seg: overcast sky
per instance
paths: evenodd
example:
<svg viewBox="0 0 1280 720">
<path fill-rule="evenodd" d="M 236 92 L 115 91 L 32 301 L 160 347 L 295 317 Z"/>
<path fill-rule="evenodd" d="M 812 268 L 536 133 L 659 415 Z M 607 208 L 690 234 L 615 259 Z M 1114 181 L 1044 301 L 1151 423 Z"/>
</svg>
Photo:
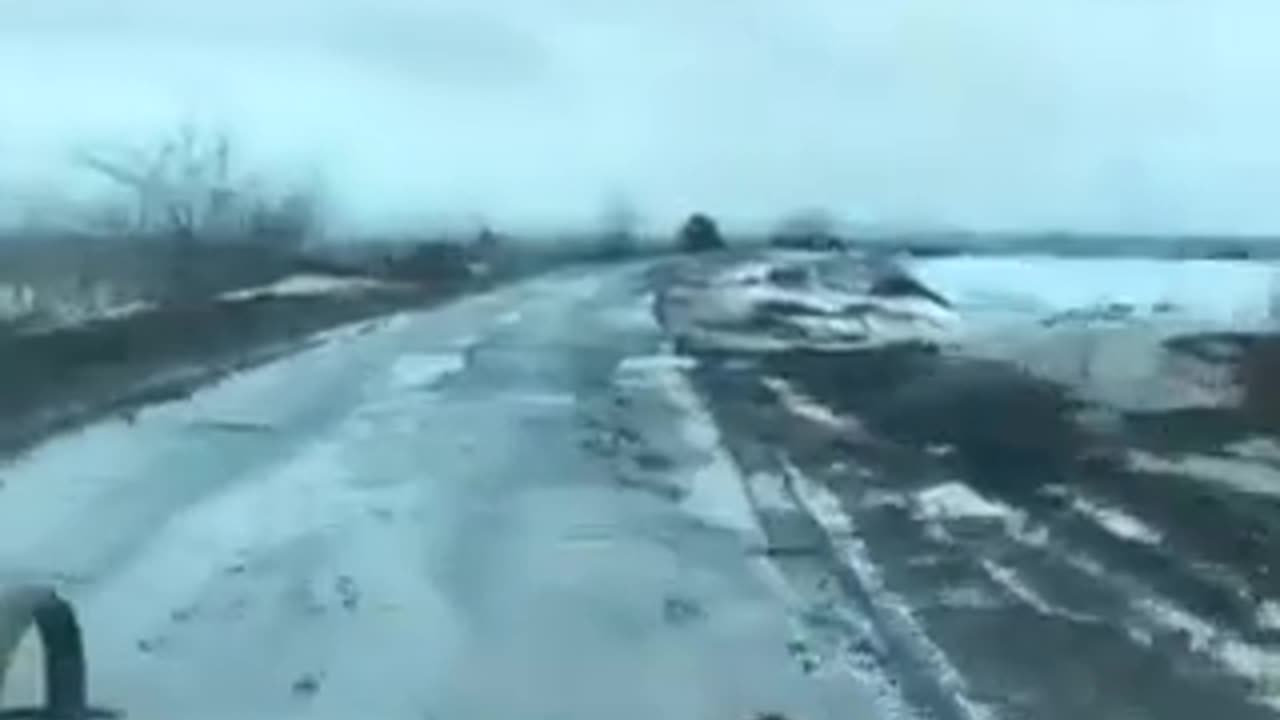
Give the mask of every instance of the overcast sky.
<svg viewBox="0 0 1280 720">
<path fill-rule="evenodd" d="M 1280 6 L 1263 0 L 265 0 L 194 3 L 171 0 L 0 0 L 0 198 L 49 190 L 70 195 L 85 178 L 66 161 L 70 148 L 148 141 L 190 119 L 229 130 L 252 165 L 277 177 L 322 174 L 343 223 L 365 229 L 391 229 L 482 215 L 502 225 L 543 225 L 592 223 L 610 203 L 626 198 L 659 227 L 694 209 L 707 209 L 740 226 L 759 225 L 796 208 L 823 206 L 849 219 L 890 225 L 1101 230 L 1280 232 Z"/>
</svg>

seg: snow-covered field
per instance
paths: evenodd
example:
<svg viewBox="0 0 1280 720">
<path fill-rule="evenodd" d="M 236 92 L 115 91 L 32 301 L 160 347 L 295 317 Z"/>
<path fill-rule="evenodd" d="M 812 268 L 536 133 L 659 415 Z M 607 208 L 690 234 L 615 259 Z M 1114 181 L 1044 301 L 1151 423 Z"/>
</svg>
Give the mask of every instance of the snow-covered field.
<svg viewBox="0 0 1280 720">
<path fill-rule="evenodd" d="M 1040 320 L 1068 313 L 1124 305 L 1127 317 L 1159 316 L 1203 325 L 1261 327 L 1273 321 L 1280 326 L 1280 265 L 1268 262 L 1113 258 L 1099 259 L 1061 258 L 1045 256 L 1015 256 L 906 261 L 909 272 L 942 294 L 958 307 L 999 319 L 1003 314 Z"/>
<path fill-rule="evenodd" d="M 1215 364 L 1174 350 L 1166 343 L 1171 339 L 1211 333 L 1266 333 L 1280 328 L 1280 267 L 1269 263 L 1242 261 L 1154 260 L 1115 259 L 1097 260 L 1042 257 L 1012 257 L 911 262 L 909 272 L 950 300 L 962 318 L 955 341 L 968 353 L 1017 363 L 1033 374 L 1070 386 L 1085 399 L 1130 409 L 1155 409 L 1235 403 L 1238 399 L 1230 364 Z"/>
<path fill-rule="evenodd" d="M 1265 333 L 1280 328 L 1280 266 L 1262 262 L 1105 259 L 1067 259 L 1048 257 L 956 258 L 894 262 L 860 255 L 833 256 L 781 253 L 737 263 L 711 274 L 703 283 L 673 292 L 674 321 L 687 339 L 705 347 L 768 350 L 803 348 L 832 350 L 866 348 L 913 341 L 933 343 L 959 354 L 1015 363 L 1032 374 L 1070 387 L 1082 398 L 1133 410 L 1235 403 L 1239 399 L 1230 368 L 1169 347 L 1170 339 L 1213 333 Z M 920 287 L 894 286 L 894 278 L 913 278 Z"/>
</svg>

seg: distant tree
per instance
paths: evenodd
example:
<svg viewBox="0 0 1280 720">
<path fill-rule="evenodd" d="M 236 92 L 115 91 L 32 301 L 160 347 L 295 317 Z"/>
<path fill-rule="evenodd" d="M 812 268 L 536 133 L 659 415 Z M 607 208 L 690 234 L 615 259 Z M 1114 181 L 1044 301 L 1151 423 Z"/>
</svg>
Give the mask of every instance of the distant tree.
<svg viewBox="0 0 1280 720">
<path fill-rule="evenodd" d="M 620 258 L 635 254 L 638 245 L 637 230 L 639 216 L 634 207 L 624 199 L 615 199 L 606 209 L 603 216 L 600 237 L 601 254 L 608 258 Z"/>
<path fill-rule="evenodd" d="M 388 274 L 397 279 L 434 284 L 438 286 L 450 286 L 467 282 L 473 278 L 473 264 L 470 257 L 470 249 L 463 244 L 441 241 L 416 243 L 399 257 L 388 260 L 387 269 Z"/>
<path fill-rule="evenodd" d="M 472 239 L 468 251 L 471 274 L 477 276 L 491 276 L 497 273 L 504 272 L 511 262 L 511 244 L 507 236 L 495 230 L 487 223 L 481 223 L 480 228 Z"/>
<path fill-rule="evenodd" d="M 120 152 L 80 151 L 74 157 L 75 162 L 126 189 L 135 196 L 131 232 L 180 240 L 223 238 L 249 240 L 278 247 L 299 244 L 317 229 L 320 215 L 316 193 L 298 188 L 278 196 L 267 192 L 249 175 L 236 171 L 232 141 L 224 132 L 203 132 L 188 124 L 152 147 Z"/>
<path fill-rule="evenodd" d="M 712 251 L 725 248 L 726 244 L 715 221 L 707 215 L 700 213 L 694 213 L 685 223 L 680 230 L 678 236 L 678 246 L 682 251 L 691 253 Z"/>
</svg>

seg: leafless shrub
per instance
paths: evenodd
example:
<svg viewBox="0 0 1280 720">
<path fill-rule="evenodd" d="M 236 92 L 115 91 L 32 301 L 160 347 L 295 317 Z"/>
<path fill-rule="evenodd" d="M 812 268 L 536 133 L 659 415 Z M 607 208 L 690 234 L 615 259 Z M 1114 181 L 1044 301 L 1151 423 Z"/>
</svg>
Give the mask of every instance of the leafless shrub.
<svg viewBox="0 0 1280 720">
<path fill-rule="evenodd" d="M 102 312 L 101 304 L 114 307 L 124 303 L 165 303 L 203 297 L 270 280 L 287 271 L 303 244 L 321 230 L 321 208 L 316 188 L 295 186 L 278 191 L 249 170 L 227 133 L 204 130 L 187 123 L 157 142 L 137 147 L 83 149 L 72 156 L 76 166 L 93 173 L 125 192 L 126 202 L 106 203 L 92 214 L 91 232 L 71 242 L 60 239 L 56 246 L 25 252 L 41 268 L 28 283 L 43 308 L 56 298 L 88 315 Z M 98 255 L 97 263 L 86 265 L 75 258 Z"/>
</svg>

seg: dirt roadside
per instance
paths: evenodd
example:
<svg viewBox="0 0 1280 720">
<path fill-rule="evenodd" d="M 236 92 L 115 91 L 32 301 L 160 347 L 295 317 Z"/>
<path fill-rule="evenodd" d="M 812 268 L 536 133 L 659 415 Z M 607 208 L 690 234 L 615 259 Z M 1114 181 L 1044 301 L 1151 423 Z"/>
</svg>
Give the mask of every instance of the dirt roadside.
<svg viewBox="0 0 1280 720">
<path fill-rule="evenodd" d="M 1244 333 L 1191 334 L 1169 340 L 1166 350 L 1182 364 L 1198 357 L 1211 376 L 1232 379 L 1231 402 L 1193 408 L 1132 410 L 1087 401 L 1067 387 L 1026 371 L 1016 363 L 966 356 L 929 342 L 869 343 L 845 328 L 795 322 L 822 311 L 820 292 L 783 307 L 786 273 L 756 271 L 739 295 L 756 301 L 747 312 L 734 303 L 705 302 L 709 274 L 725 277 L 724 268 L 686 267 L 656 310 L 695 365 L 689 374 L 750 486 L 819 489 L 846 524 L 838 537 L 810 531 L 814 521 L 768 501 L 757 506 L 775 565 L 827 575 L 816 585 L 839 588 L 832 603 L 872 617 L 874 643 L 849 630 L 822 658 L 878 667 L 902 681 L 907 699 L 929 717 L 970 717 L 958 696 L 1000 718 L 1192 718 L 1214 713 L 1241 718 L 1274 718 L 1276 632 L 1271 616 L 1280 589 L 1273 568 L 1280 535 L 1270 453 L 1277 441 L 1276 337 Z M 844 562 L 846 545 L 857 549 L 857 561 Z M 937 677 L 955 677 L 949 685 L 931 685 Z M 813 611 L 829 626 L 825 606 Z"/>
</svg>

